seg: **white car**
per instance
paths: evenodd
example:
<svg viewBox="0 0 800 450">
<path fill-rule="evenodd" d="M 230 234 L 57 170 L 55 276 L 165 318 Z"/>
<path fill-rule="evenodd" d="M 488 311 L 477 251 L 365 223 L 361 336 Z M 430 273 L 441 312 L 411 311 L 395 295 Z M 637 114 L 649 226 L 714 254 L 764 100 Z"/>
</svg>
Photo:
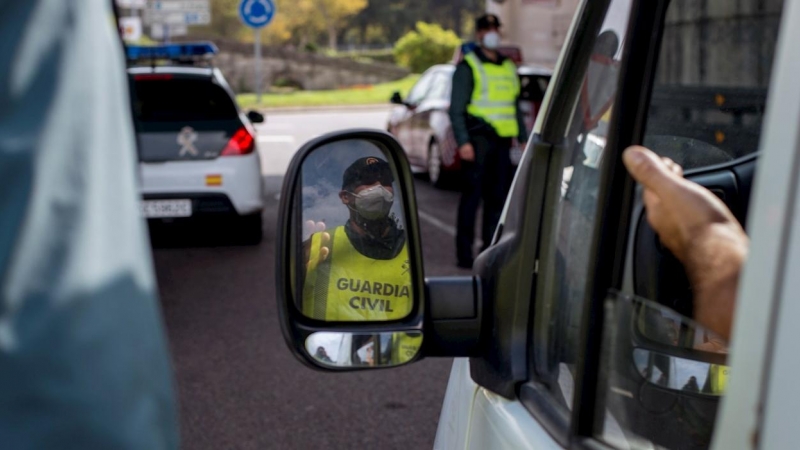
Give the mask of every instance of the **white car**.
<svg viewBox="0 0 800 450">
<path fill-rule="evenodd" d="M 234 95 L 219 69 L 202 65 L 203 59 L 195 59 L 216 52 L 212 44 L 188 45 L 184 44 L 158 47 L 128 47 L 128 58 L 133 64 L 128 69 L 132 95 L 133 112 L 139 148 L 141 211 L 149 221 L 168 221 L 232 219 L 244 241 L 254 244 L 261 241 L 263 198 L 261 165 L 257 149 L 256 131 L 251 123 L 263 122 L 263 116 L 256 112 L 243 113 L 236 104 Z M 155 65 L 149 61 L 168 59 L 171 65 Z"/>
</svg>

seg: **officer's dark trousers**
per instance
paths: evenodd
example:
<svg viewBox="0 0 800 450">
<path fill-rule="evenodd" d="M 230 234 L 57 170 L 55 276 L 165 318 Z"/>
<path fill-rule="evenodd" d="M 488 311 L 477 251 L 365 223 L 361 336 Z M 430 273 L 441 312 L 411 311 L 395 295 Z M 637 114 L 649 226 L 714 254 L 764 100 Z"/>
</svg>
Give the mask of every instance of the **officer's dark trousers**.
<svg viewBox="0 0 800 450">
<path fill-rule="evenodd" d="M 500 218 L 513 175 L 513 169 L 509 156 L 511 138 L 501 138 L 492 133 L 469 136 L 476 153 L 474 162 L 461 161 L 461 172 L 462 194 L 458 210 L 456 243 L 458 263 L 471 263 L 473 258 L 472 247 L 474 241 L 476 216 L 481 200 L 483 200 L 483 217 L 482 230 L 483 250 L 489 245 Z"/>
</svg>

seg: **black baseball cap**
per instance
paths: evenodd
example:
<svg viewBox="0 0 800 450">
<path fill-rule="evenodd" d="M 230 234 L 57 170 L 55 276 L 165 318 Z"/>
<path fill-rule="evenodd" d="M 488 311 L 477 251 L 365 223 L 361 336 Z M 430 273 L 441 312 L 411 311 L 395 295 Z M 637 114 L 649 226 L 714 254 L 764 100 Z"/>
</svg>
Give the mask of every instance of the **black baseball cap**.
<svg viewBox="0 0 800 450">
<path fill-rule="evenodd" d="M 481 16 L 476 19 L 475 26 L 476 31 L 501 28 L 502 25 L 497 15 L 491 14 L 486 14 Z"/>
<path fill-rule="evenodd" d="M 391 185 L 394 179 L 392 173 L 390 165 L 385 160 L 372 156 L 358 159 L 345 170 L 343 177 L 342 189 L 348 191 L 362 185 L 371 185 L 377 182 L 387 186 Z"/>
</svg>

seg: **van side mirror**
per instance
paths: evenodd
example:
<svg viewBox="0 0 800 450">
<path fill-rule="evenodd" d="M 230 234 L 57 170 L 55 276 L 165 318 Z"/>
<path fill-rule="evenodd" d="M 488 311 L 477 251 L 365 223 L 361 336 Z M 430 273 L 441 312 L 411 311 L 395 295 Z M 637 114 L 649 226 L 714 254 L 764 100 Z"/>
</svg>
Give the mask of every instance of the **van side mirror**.
<svg viewBox="0 0 800 450">
<path fill-rule="evenodd" d="M 281 196 L 276 257 L 277 299 L 283 333 L 290 349 L 305 364 L 320 370 L 355 370 L 403 365 L 427 356 L 463 356 L 476 346 L 480 329 L 477 281 L 472 276 L 425 280 L 412 172 L 402 147 L 390 134 L 376 130 L 357 130 L 332 133 L 309 142 L 295 154 L 285 178 Z"/>
<path fill-rule="evenodd" d="M 405 104 L 400 93 L 396 91 L 392 95 L 390 99 L 391 104 L 401 105 L 405 105 Z"/>
</svg>

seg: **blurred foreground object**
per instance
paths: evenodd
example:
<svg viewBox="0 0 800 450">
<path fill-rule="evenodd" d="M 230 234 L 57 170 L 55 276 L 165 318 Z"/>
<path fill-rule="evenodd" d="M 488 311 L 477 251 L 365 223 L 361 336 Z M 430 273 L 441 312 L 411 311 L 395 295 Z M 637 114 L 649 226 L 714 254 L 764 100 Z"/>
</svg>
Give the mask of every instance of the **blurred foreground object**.
<svg viewBox="0 0 800 450">
<path fill-rule="evenodd" d="M 121 45 L 112 25 L 110 3 L 98 1 L 33 0 L 26 2 L 6 2 L 0 9 L 0 121 L 0 174 L 5 182 L 0 195 L 0 271 L 2 275 L 0 305 L 0 441 L 4 448 L 69 448 L 161 449 L 178 447 L 177 421 L 170 366 L 143 221 L 138 212 L 135 185 L 135 146 Z"/>
</svg>

